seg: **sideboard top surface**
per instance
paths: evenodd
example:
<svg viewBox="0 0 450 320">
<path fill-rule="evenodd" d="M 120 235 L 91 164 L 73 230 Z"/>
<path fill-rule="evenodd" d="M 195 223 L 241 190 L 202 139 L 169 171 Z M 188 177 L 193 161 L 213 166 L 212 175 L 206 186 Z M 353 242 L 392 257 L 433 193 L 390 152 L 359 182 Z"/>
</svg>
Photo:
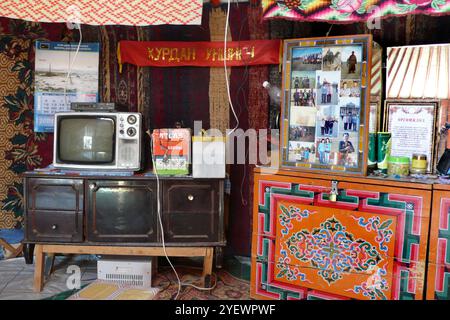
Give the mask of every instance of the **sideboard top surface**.
<svg viewBox="0 0 450 320">
<path fill-rule="evenodd" d="M 254 169 L 254 173 L 259 175 L 261 177 L 275 175 L 280 179 L 302 178 L 307 179 L 333 180 L 337 180 L 342 182 L 357 183 L 386 186 L 428 190 L 437 189 L 446 190 L 450 190 L 450 185 L 446 185 L 442 180 L 435 178 L 436 179 L 430 178 L 422 179 L 411 177 L 399 178 L 374 176 L 358 177 L 354 177 L 346 175 L 342 175 L 319 173 L 302 172 L 291 170 L 258 167 Z"/>
<path fill-rule="evenodd" d="M 154 174 L 148 174 L 140 173 L 132 175 L 119 175 L 121 174 L 114 175 L 113 172 L 105 174 L 97 174 L 99 175 L 91 174 L 85 174 L 81 171 L 78 173 L 53 173 L 37 171 L 27 171 L 22 174 L 22 177 L 27 178 L 40 178 L 63 179 L 71 179 L 100 180 L 98 179 L 105 180 L 156 180 L 157 176 Z M 160 175 L 157 177 L 161 180 L 184 180 L 188 181 L 211 180 L 224 180 L 224 178 L 195 178 L 190 175 L 182 175 L 174 176 Z"/>
</svg>

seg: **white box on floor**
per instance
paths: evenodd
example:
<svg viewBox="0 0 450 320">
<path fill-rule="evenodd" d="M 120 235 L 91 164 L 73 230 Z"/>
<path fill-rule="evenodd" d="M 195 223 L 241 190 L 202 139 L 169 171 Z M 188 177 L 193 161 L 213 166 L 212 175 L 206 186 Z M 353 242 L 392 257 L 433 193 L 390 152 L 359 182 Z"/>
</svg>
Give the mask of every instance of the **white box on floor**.
<svg viewBox="0 0 450 320">
<path fill-rule="evenodd" d="M 226 162 L 225 153 L 225 143 L 223 137 L 205 136 L 194 136 L 192 139 L 192 176 L 195 178 L 225 178 L 225 160 Z"/>
<path fill-rule="evenodd" d="M 97 267 L 98 279 L 117 283 L 143 287 L 151 287 L 152 283 L 152 276 L 157 272 L 157 257 L 131 257 L 127 256 L 123 257 L 119 256 L 103 256 L 98 260 Z"/>
</svg>

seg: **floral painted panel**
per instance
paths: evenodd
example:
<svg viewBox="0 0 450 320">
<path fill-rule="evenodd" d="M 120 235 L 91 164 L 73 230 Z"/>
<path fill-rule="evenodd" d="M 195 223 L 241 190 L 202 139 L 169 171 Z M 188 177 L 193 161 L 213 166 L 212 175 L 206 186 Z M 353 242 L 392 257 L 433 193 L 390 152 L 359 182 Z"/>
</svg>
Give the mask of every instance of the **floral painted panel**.
<svg viewBox="0 0 450 320">
<path fill-rule="evenodd" d="M 329 198 L 330 188 L 319 185 L 285 182 L 268 179 L 261 175 L 261 180 L 255 179 L 258 191 L 256 199 L 253 234 L 251 296 L 260 299 L 285 299 L 290 300 L 309 299 L 334 299 L 407 300 L 422 299 L 424 284 L 425 249 L 427 245 L 427 234 L 429 219 L 423 216 L 428 209 L 425 201 L 431 192 L 414 195 L 401 193 L 402 189 L 396 189 L 397 193 L 371 191 L 370 185 L 362 185 L 358 188 L 341 190 L 336 202 L 331 202 Z"/>
<path fill-rule="evenodd" d="M 280 281 L 338 294 L 358 299 L 390 299 L 391 295 L 393 266 L 394 240 L 393 236 L 396 229 L 396 217 L 337 209 L 308 206 L 291 201 L 287 202 L 280 199 L 276 204 L 277 214 L 277 231 L 275 245 L 275 279 Z"/>
<path fill-rule="evenodd" d="M 376 17 L 383 17 L 399 15 L 412 14 L 441 15 L 450 13 L 450 1 L 442 0 L 337 0 L 287 0 L 283 1 L 269 0 L 263 0 L 262 3 L 264 19 L 285 19 L 303 21 L 354 22 L 372 20 Z"/>
</svg>

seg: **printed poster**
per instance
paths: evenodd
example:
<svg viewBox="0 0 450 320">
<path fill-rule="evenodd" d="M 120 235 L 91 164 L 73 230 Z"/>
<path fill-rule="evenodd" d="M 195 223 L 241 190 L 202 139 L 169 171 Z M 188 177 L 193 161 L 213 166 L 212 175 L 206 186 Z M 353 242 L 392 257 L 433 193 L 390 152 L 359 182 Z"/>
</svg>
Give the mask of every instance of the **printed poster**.
<svg viewBox="0 0 450 320">
<path fill-rule="evenodd" d="M 34 121 L 34 132 L 53 132 L 53 115 L 57 112 L 70 111 L 70 102 L 97 102 L 99 94 L 99 43 L 82 43 L 77 54 L 78 43 L 38 41 L 36 41 L 35 74 Z"/>
</svg>

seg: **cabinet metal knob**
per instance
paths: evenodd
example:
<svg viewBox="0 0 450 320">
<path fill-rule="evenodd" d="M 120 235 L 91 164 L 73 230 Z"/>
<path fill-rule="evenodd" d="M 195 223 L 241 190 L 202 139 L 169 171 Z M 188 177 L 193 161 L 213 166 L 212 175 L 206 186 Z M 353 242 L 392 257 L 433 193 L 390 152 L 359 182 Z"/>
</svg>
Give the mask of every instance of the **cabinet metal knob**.
<svg viewBox="0 0 450 320">
<path fill-rule="evenodd" d="M 337 200 L 337 196 L 339 195 L 338 185 L 338 181 L 333 180 L 332 183 L 331 187 L 331 191 L 329 195 L 329 201 L 334 202 L 338 201 Z"/>
<path fill-rule="evenodd" d="M 187 198 L 188 198 L 189 201 L 193 201 L 194 200 L 194 196 L 190 194 L 189 194 Z"/>
<path fill-rule="evenodd" d="M 57 225 L 53 224 L 55 225 L 52 225 L 51 229 L 52 227 L 52 230 L 56 230 L 57 229 Z"/>
</svg>

